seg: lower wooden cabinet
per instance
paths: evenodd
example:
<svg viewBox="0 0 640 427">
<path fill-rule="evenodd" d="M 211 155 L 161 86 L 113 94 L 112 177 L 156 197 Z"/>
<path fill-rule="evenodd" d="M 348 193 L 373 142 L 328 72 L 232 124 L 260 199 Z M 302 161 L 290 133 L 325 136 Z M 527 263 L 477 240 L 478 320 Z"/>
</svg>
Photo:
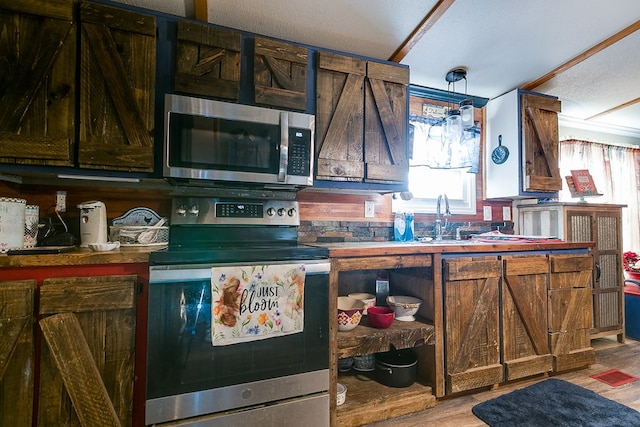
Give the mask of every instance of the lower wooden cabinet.
<svg viewBox="0 0 640 427">
<path fill-rule="evenodd" d="M 146 329 L 138 307 L 147 293 L 140 293 L 140 284 L 147 280 L 148 268 L 146 264 L 115 264 L 108 266 L 100 266 L 24 268 L 2 268 L 3 277 L 13 279 L 0 281 L 0 426 L 16 427 L 81 425 L 67 387 L 60 374 L 55 358 L 60 348 L 52 351 L 39 326 L 39 320 L 62 313 L 73 314 L 82 330 L 82 336 L 74 341 L 85 341 L 103 384 L 83 384 L 72 381 L 75 393 L 87 399 L 90 405 L 95 396 L 90 390 L 104 386 L 121 426 L 144 425 L 144 352 L 137 354 L 135 350 L 146 340 Z"/>
<path fill-rule="evenodd" d="M 135 354 L 136 315 L 135 310 L 137 276 L 77 277 L 46 279 L 40 289 L 39 314 L 44 317 L 58 313 L 73 313 L 77 318 L 83 331 L 84 339 L 92 355 L 110 399 L 121 425 L 132 425 Z M 78 422 L 76 411 L 73 407 L 69 396 L 71 392 L 63 381 L 55 361 L 58 356 L 43 338 L 41 342 L 38 412 L 38 425 L 73 425 Z M 90 392 L 97 384 L 79 384 L 73 381 L 71 387 L 81 387 L 77 394 L 90 401 L 93 397 Z M 80 378 L 80 373 L 71 372 L 70 376 Z M 83 396 L 82 389 L 87 393 Z"/>
<path fill-rule="evenodd" d="M 331 323 L 330 394 L 336 396 L 336 383 L 340 382 L 348 387 L 346 401 L 342 406 L 336 406 L 336 398 L 331 399 L 331 426 L 359 426 L 420 411 L 434 406 L 437 402 L 431 386 L 434 381 L 433 359 L 435 355 L 434 346 L 434 285 L 431 255 L 404 255 L 400 256 L 380 256 L 345 258 L 333 258 L 331 268 L 331 313 L 337 313 L 336 296 L 357 292 L 375 293 L 375 278 L 378 270 L 387 270 L 390 281 L 390 295 L 407 295 L 417 297 L 423 300 L 415 321 L 407 322 L 395 320 L 389 329 L 377 329 L 371 326 L 365 317 L 353 331 L 337 332 L 337 320 Z M 417 355 L 417 379 L 413 385 L 405 388 L 388 387 L 375 381 L 375 372 L 337 373 L 337 359 L 361 355 L 388 351 L 392 345 L 395 349 L 413 348 Z"/>
<path fill-rule="evenodd" d="M 34 338 L 33 334 L 34 314 L 34 300 L 36 288 L 36 280 L 0 281 L 0 426 L 31 427 L 32 423 L 34 380 Z"/>
<path fill-rule="evenodd" d="M 595 354 L 589 343 L 591 316 L 590 282 L 592 263 L 591 254 L 546 255 L 548 254 L 515 255 L 443 258 L 443 271 L 445 382 L 446 394 L 452 394 L 552 371 L 556 372 L 587 366 L 595 362 Z"/>
<path fill-rule="evenodd" d="M 504 382 L 504 371 L 501 362 L 499 311 L 499 289 L 502 272 L 501 263 L 497 257 L 444 259 L 445 368 L 446 372 L 445 381 L 447 393 L 453 393 Z"/>
<path fill-rule="evenodd" d="M 622 209 L 625 205 L 585 203 L 558 203 L 531 205 L 518 205 L 519 233 L 527 235 L 539 235 L 556 236 L 564 240 L 576 242 L 595 242 L 595 246 L 591 251 L 594 262 L 591 283 L 593 318 L 590 334 L 591 339 L 605 336 L 616 335 L 619 342 L 624 342 L 624 292 L 622 234 Z"/>
<path fill-rule="evenodd" d="M 590 345 L 590 329 L 592 324 L 591 271 L 593 264 L 592 255 L 550 255 L 550 271 L 548 293 L 548 326 L 551 351 L 553 355 L 555 372 L 574 369 L 595 363 L 595 351 Z"/>
</svg>

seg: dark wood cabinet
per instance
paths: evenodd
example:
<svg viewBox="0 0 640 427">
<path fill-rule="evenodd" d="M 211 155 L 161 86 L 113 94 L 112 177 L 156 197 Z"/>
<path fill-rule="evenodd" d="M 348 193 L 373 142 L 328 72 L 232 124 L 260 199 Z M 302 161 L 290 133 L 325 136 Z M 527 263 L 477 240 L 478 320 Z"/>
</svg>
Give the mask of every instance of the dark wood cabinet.
<svg viewBox="0 0 640 427">
<path fill-rule="evenodd" d="M 402 66 L 371 61 L 355 57 L 320 51 L 318 55 L 316 107 L 316 132 L 317 180 L 359 182 L 385 184 L 407 184 L 409 165 L 407 152 L 407 109 L 409 70 Z"/>
<path fill-rule="evenodd" d="M 254 102 L 257 104 L 303 111 L 307 108 L 307 68 L 309 57 L 308 48 L 276 40 L 256 36 L 254 40 Z"/>
<path fill-rule="evenodd" d="M 593 349 L 589 345 L 588 334 L 591 321 L 591 303 L 589 295 L 589 281 L 592 265 L 591 255 L 573 254 L 556 255 L 538 254 L 512 255 L 451 258 L 443 260 L 445 379 L 446 392 L 450 394 L 487 386 L 549 372 L 585 367 L 595 362 Z"/>
<path fill-rule="evenodd" d="M 502 266 L 498 257 L 466 257 L 444 260 L 443 282 L 445 326 L 445 381 L 447 394 L 500 383 L 504 381 L 504 370 L 500 360 L 501 347 L 500 342 L 499 297 Z"/>
<path fill-rule="evenodd" d="M 155 106 L 156 34 L 156 20 L 153 16 L 94 3 L 84 2 L 80 5 L 81 34 L 80 41 L 80 124 L 78 163 L 81 168 L 152 172 L 154 165 L 153 138 Z"/>
<path fill-rule="evenodd" d="M 547 332 L 547 314 L 544 308 L 546 304 L 549 269 L 549 258 L 544 255 L 520 255 L 518 256 L 503 256 L 503 278 L 501 286 L 502 349 L 505 374 L 505 380 L 509 381 L 551 371 L 553 367 Z"/>
<path fill-rule="evenodd" d="M 30 0 L 26 2 L 0 2 L 0 19 L 5 30 L 0 35 L 0 52 L 3 80 L 0 84 L 0 162 L 52 166 L 71 166 L 93 169 L 152 172 L 154 165 L 153 138 L 155 106 L 156 22 L 153 16 L 91 2 Z M 79 3 L 79 21 L 75 20 L 75 10 Z"/>
<path fill-rule="evenodd" d="M 590 284 L 593 264 L 592 255 L 550 255 L 550 271 L 548 297 L 548 324 L 550 348 L 553 356 L 555 372 L 569 370 L 588 366 L 595 363 L 595 351 L 590 345 L 590 330 L 592 322 L 592 309 Z"/>
<path fill-rule="evenodd" d="M 73 277 L 45 279 L 40 289 L 39 314 L 44 317 L 58 313 L 74 313 L 82 328 L 85 340 L 89 348 L 121 425 L 132 425 L 135 352 L 136 320 L 136 293 L 137 275 L 129 276 Z M 77 420 L 74 410 L 64 410 L 72 407 L 69 395 L 54 361 L 55 355 L 44 340 L 41 345 L 40 366 L 38 425 L 73 425 Z M 97 385 L 86 384 L 83 389 L 90 390 Z"/>
<path fill-rule="evenodd" d="M 485 198 L 496 198 L 551 197 L 562 189 L 562 180 L 560 176 L 558 156 L 559 152 L 558 115 L 561 109 L 561 102 L 555 97 L 517 89 L 489 101 L 486 106 L 487 122 L 485 153 Z M 509 149 L 509 154 L 504 162 L 496 163 L 492 158 L 492 152 L 499 144 Z"/>
<path fill-rule="evenodd" d="M 0 425 L 16 427 L 32 427 L 34 384 L 35 380 L 34 359 L 34 337 L 33 330 L 35 318 L 35 302 L 36 284 L 35 280 L 0 281 Z"/>
<path fill-rule="evenodd" d="M 241 63 L 240 59 L 242 34 L 237 31 L 220 28 L 202 23 L 179 20 L 177 24 L 174 88 L 176 92 L 208 97 L 220 98 L 235 101 L 239 101 L 240 91 L 240 83 Z"/>
<path fill-rule="evenodd" d="M 5 163 L 43 165 L 72 166 L 74 161 L 76 94 L 76 41 L 77 25 L 74 19 L 74 0 L 35 0 L 21 1 L 1 0 L 0 5 L 0 82 L 0 162 Z"/>
<path fill-rule="evenodd" d="M 87 407 L 98 409 L 95 390 L 103 389 L 115 414 L 122 426 L 144 425 L 144 409 L 146 376 L 145 351 L 135 351 L 146 347 L 146 284 L 148 280 L 148 263 L 67 265 L 65 255 L 44 255 L 43 257 L 62 257 L 57 265 L 36 261 L 31 257 L 23 262 L 31 267 L 1 267 L 3 279 L 0 284 L 0 425 L 22 427 L 58 425 L 80 425 L 77 411 L 69 396 L 79 396 Z M 40 321 L 49 318 L 57 320 L 58 314 L 73 315 L 82 331 L 82 336 L 74 335 L 73 344 L 61 329 L 54 327 L 56 345 L 50 346 L 51 336 L 44 337 Z M 90 364 L 85 354 L 76 361 L 67 360 L 70 364 L 96 370 L 100 380 L 89 383 L 80 382 L 85 372 L 70 372 L 58 366 L 61 356 L 73 350 L 75 342 L 81 342 L 93 359 Z M 67 384 L 71 375 L 71 385 Z"/>
</svg>

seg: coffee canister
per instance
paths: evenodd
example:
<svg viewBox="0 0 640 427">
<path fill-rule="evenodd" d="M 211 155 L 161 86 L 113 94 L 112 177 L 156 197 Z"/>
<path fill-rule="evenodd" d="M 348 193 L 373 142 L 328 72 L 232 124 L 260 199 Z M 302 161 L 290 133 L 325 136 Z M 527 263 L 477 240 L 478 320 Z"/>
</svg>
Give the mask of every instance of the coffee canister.
<svg viewBox="0 0 640 427">
<path fill-rule="evenodd" d="M 37 242 L 37 238 L 39 219 L 39 206 L 35 205 L 26 205 L 25 212 L 25 219 L 24 234 L 23 247 L 28 248 L 35 247 Z"/>
<path fill-rule="evenodd" d="M 5 252 L 11 249 L 19 249 L 23 247 L 24 241 L 24 230 L 25 220 L 26 200 L 17 198 L 0 197 L 0 252 Z"/>
</svg>

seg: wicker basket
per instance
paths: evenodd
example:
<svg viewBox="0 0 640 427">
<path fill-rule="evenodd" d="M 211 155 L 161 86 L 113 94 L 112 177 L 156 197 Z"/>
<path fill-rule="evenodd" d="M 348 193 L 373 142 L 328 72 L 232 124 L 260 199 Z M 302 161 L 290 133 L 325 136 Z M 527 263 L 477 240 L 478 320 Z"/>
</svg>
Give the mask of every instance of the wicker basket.
<svg viewBox="0 0 640 427">
<path fill-rule="evenodd" d="M 115 225 L 110 227 L 110 241 L 115 242 L 120 242 L 121 245 L 128 246 L 159 246 L 168 244 L 169 230 L 169 226 L 151 227 L 153 226 L 117 226 Z M 146 241 L 143 237 L 143 242 L 140 241 L 140 235 L 146 232 L 148 233 L 143 235 L 147 237 Z"/>
</svg>

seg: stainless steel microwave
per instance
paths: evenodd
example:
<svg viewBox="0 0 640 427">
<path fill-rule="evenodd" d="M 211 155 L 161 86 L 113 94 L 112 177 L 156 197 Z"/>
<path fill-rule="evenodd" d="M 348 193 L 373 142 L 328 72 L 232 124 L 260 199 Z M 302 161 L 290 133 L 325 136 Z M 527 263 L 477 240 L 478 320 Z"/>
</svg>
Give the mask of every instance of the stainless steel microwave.
<svg viewBox="0 0 640 427">
<path fill-rule="evenodd" d="M 165 98 L 163 172 L 164 178 L 194 182 L 217 182 L 222 185 L 259 186 L 263 188 L 286 189 L 295 189 L 311 186 L 313 182 L 315 115 L 231 103 L 179 95 L 167 94 Z"/>
</svg>

